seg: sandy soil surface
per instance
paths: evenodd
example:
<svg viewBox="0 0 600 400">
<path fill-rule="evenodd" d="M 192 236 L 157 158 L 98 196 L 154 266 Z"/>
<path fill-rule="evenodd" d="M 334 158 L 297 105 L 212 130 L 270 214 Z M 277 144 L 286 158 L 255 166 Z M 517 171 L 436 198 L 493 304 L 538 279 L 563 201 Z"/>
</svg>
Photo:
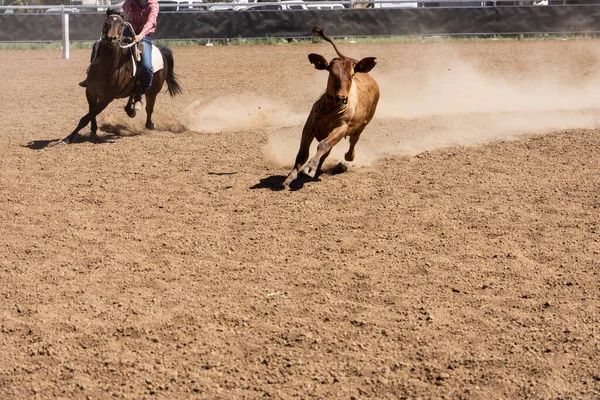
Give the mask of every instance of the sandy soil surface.
<svg viewBox="0 0 600 400">
<path fill-rule="evenodd" d="M 307 53 L 334 54 L 329 44 L 273 46 L 174 48 L 175 66 L 185 93 L 172 99 L 165 93 L 158 97 L 154 132 L 143 130 L 143 114 L 130 121 L 122 110 L 124 100 L 113 103 L 99 118 L 106 143 L 92 143 L 85 137 L 71 145 L 50 146 L 52 141 L 67 136 L 87 110 L 84 93 L 76 84 L 84 77 L 89 51 L 71 50 L 71 60 L 62 60 L 60 50 L 0 51 L 0 399 L 60 398 L 182 398 L 523 399 L 600 399 L 600 50 L 598 40 L 378 44 L 343 44 L 343 51 L 356 58 L 375 56 L 379 63 L 371 73 L 380 84 L 382 96 L 378 112 L 358 143 L 356 161 L 342 174 L 337 165 L 349 142 L 340 142 L 318 181 L 307 181 L 292 190 L 274 190 L 292 167 L 303 123 L 313 103 L 325 88 L 326 74 L 308 64 Z"/>
</svg>

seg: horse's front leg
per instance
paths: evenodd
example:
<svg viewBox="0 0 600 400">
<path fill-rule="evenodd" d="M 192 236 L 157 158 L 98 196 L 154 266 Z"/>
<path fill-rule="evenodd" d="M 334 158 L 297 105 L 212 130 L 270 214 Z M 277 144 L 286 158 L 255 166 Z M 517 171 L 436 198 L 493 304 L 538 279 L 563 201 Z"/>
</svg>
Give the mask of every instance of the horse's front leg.
<svg viewBox="0 0 600 400">
<path fill-rule="evenodd" d="M 130 96 L 127 103 L 124 108 L 124 109 L 126 113 L 130 118 L 134 118 L 136 115 L 136 111 L 134 107 L 134 95 Z"/>
<path fill-rule="evenodd" d="M 97 127 L 96 116 L 104 110 L 112 100 L 112 98 L 107 98 L 97 101 L 93 106 L 88 96 L 88 101 L 90 104 L 90 111 L 84 116 L 80 119 L 79 123 L 73 132 L 64 139 L 59 142 L 70 144 L 75 136 L 76 136 L 81 129 L 85 127 L 88 123 L 92 122 L 92 135 L 96 136 Z"/>
<path fill-rule="evenodd" d="M 87 100 L 89 105 L 89 114 L 92 114 L 91 117 L 91 135 L 96 139 L 98 138 L 97 133 L 98 128 L 97 123 L 97 114 L 93 114 L 92 113 L 94 108 L 98 103 L 98 99 L 96 95 L 91 93 L 88 89 L 86 93 Z"/>
</svg>

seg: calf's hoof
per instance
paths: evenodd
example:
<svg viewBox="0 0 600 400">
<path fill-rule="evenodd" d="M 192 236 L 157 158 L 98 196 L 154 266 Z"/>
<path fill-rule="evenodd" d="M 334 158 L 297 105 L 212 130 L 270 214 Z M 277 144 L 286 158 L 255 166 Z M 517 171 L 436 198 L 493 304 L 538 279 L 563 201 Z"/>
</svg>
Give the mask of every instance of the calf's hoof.
<svg viewBox="0 0 600 400">
<path fill-rule="evenodd" d="M 303 170 L 303 172 L 304 174 L 311 178 L 315 178 L 316 174 L 316 168 L 315 168 L 308 166 Z"/>
</svg>

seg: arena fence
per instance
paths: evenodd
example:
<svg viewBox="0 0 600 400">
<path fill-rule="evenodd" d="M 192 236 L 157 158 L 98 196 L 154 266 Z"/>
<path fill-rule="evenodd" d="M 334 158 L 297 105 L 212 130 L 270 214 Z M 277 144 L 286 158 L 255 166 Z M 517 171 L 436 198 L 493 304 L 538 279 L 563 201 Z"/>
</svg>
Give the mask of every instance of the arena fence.
<svg viewBox="0 0 600 400">
<path fill-rule="evenodd" d="M 246 38 L 308 38 L 313 25 L 323 25 L 330 36 L 341 37 L 427 35 L 554 34 L 596 34 L 600 29 L 600 4 L 569 4 L 565 1 L 546 5 L 548 0 L 526 1 L 468 1 L 422 0 L 418 2 L 403 0 L 373 0 L 370 5 L 374 8 L 352 8 L 368 1 L 310 2 L 297 2 L 239 3 L 232 9 L 232 3 L 203 3 L 190 0 L 183 7 L 180 0 L 173 0 L 172 4 L 162 3 L 158 29 L 152 38 L 175 40 L 216 40 Z M 0 42 L 63 42 L 63 57 L 68 58 L 69 41 L 93 41 L 98 39 L 107 8 L 99 9 L 95 6 L 72 6 L 20 7 L 0 6 Z"/>
</svg>

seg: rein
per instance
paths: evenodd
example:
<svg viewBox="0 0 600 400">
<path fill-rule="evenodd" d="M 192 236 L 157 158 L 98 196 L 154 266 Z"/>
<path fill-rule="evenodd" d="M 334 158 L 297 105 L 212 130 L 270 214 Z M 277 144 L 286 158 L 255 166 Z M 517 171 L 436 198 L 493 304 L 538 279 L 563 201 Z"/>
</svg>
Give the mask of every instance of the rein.
<svg viewBox="0 0 600 400">
<path fill-rule="evenodd" d="M 119 47 L 123 48 L 124 49 L 129 48 L 135 45 L 138 42 L 134 42 L 127 44 L 123 45 L 122 43 L 123 37 L 122 35 L 119 41 Z M 128 28 L 135 38 L 136 34 L 135 31 L 131 24 L 128 22 L 124 21 L 125 26 Z"/>
<path fill-rule="evenodd" d="M 121 36 L 118 40 L 118 43 L 117 43 L 120 48 L 125 49 L 132 47 L 136 44 L 136 42 L 132 42 L 128 44 L 123 44 L 123 39 L 126 37 L 122 35 Z M 124 20 L 123 19 L 123 24 L 128 28 L 133 35 L 134 38 L 136 35 L 135 31 L 132 25 L 128 22 Z M 103 33 L 100 39 L 104 43 L 104 39 L 105 33 Z"/>
</svg>

